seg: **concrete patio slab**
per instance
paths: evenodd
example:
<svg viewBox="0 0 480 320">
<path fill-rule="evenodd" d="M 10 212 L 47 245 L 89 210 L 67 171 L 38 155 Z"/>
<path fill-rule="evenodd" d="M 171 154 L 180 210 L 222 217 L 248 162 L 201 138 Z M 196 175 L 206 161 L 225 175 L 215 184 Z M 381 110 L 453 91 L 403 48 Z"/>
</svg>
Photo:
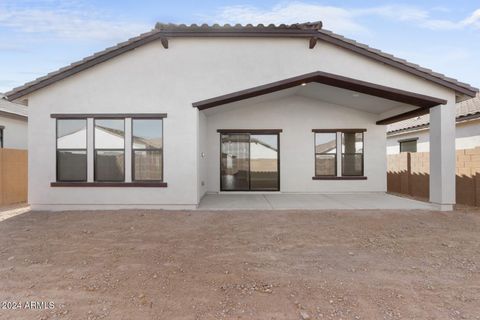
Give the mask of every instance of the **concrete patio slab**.
<svg viewBox="0 0 480 320">
<path fill-rule="evenodd" d="M 227 194 L 219 193 L 221 194 L 208 194 L 204 196 L 199 205 L 198 209 L 203 210 L 287 210 L 291 209 L 310 210 L 332 210 L 339 209 L 370 210 L 374 209 L 395 210 L 437 210 L 432 204 L 415 200 L 400 197 L 384 193 L 361 193 L 339 194 L 249 194 L 242 193 Z"/>
</svg>

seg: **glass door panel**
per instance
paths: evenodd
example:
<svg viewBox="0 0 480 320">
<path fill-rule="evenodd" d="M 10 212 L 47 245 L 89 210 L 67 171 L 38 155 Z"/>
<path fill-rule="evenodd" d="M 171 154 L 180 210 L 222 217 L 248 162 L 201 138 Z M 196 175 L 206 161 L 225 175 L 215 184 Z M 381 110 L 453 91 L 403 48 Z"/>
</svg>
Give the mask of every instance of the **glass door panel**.
<svg viewBox="0 0 480 320">
<path fill-rule="evenodd" d="M 221 166 L 220 171 L 221 177 L 221 191 L 279 191 L 279 138 L 278 134 L 274 134 L 228 133 L 229 134 L 221 134 Z"/>
<path fill-rule="evenodd" d="M 264 190 L 273 191 L 279 190 L 278 149 L 278 134 L 252 134 L 250 137 L 250 190 L 260 191 Z"/>
<path fill-rule="evenodd" d="M 248 191 L 250 183 L 249 178 L 249 138 L 250 140 L 249 134 L 221 134 L 221 190 L 238 191 Z"/>
</svg>

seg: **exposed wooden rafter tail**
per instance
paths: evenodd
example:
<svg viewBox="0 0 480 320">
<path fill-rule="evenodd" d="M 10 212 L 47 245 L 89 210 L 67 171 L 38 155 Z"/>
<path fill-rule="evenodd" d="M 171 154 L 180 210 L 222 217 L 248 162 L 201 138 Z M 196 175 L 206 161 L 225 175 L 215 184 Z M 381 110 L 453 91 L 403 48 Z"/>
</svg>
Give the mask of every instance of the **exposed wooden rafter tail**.
<svg viewBox="0 0 480 320">
<path fill-rule="evenodd" d="M 166 49 L 168 49 L 169 46 L 168 39 L 164 37 L 161 37 L 160 39 L 162 46 Z"/>
</svg>

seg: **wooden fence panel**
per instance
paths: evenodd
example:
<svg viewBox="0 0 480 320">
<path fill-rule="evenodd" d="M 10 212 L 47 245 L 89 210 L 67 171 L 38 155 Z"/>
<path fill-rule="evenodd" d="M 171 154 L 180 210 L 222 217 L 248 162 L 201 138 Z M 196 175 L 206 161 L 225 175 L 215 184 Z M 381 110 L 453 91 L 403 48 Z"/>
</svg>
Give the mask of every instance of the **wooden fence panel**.
<svg viewBox="0 0 480 320">
<path fill-rule="evenodd" d="M 416 197 L 429 199 L 429 152 L 422 153 L 404 153 L 387 156 L 387 190 L 390 192 L 400 193 Z M 464 204 L 472 206 L 480 206 L 480 146 L 474 149 L 456 150 L 456 202 L 459 204 Z"/>
<path fill-rule="evenodd" d="M 28 184 L 28 155 L 26 150 L 10 149 L 0 149 L 0 205 L 6 205 L 18 203 L 27 202 Z"/>
</svg>

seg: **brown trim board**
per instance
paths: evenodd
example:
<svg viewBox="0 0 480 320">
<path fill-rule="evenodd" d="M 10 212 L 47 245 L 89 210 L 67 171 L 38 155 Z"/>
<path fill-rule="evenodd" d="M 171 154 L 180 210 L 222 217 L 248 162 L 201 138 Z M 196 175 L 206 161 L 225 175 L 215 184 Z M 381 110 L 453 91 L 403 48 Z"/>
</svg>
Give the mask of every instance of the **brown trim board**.
<svg viewBox="0 0 480 320">
<path fill-rule="evenodd" d="M 312 132 L 317 133 L 333 133 L 337 132 L 350 133 L 365 132 L 368 130 L 364 128 L 360 129 L 361 128 L 339 128 L 341 129 L 335 128 L 331 128 L 333 129 L 312 129 Z"/>
<path fill-rule="evenodd" d="M 429 108 L 421 108 L 410 111 L 397 115 L 377 121 L 376 124 L 379 125 L 385 125 L 389 124 L 408 119 L 415 117 L 421 116 L 429 113 Z"/>
<path fill-rule="evenodd" d="M 386 99 L 409 104 L 423 108 L 428 108 L 442 104 L 447 104 L 446 100 L 411 92 L 389 87 L 355 79 L 333 74 L 320 71 L 314 72 L 266 84 L 200 101 L 191 104 L 200 110 L 204 110 L 210 108 L 278 91 L 313 82 L 362 93 Z"/>
<path fill-rule="evenodd" d="M 91 114 L 51 114 L 49 117 L 59 119 L 77 119 L 92 118 L 101 119 L 128 118 L 144 119 L 155 118 L 166 118 L 168 114 L 164 113 L 123 113 L 119 114 L 111 113 L 113 114 L 105 113 L 100 113 L 96 114 L 89 113 Z"/>
<path fill-rule="evenodd" d="M 314 176 L 313 175 L 312 180 L 367 180 L 367 177 L 365 176 Z"/>
<path fill-rule="evenodd" d="M 166 182 L 51 182 L 50 185 L 52 187 L 155 187 L 159 187 L 164 188 L 169 186 Z"/>
<path fill-rule="evenodd" d="M 283 132 L 283 130 L 281 129 L 218 129 L 217 132 L 220 133 L 226 134 L 231 133 L 245 133 L 260 134 L 279 133 Z"/>
</svg>

